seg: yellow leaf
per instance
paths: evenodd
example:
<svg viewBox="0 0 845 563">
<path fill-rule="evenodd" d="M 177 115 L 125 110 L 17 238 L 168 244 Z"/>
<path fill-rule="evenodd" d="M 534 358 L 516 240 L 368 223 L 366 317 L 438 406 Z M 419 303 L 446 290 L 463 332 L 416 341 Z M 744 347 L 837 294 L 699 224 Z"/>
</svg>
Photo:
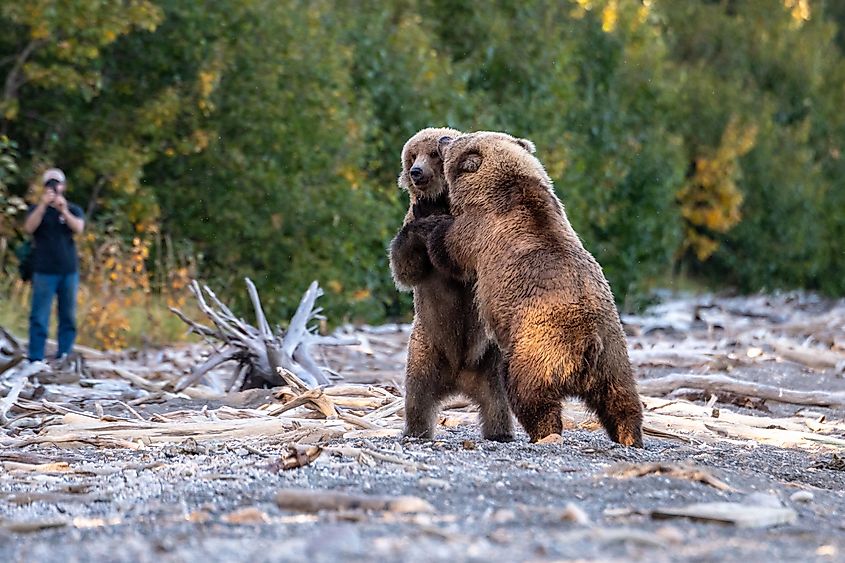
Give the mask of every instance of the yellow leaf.
<svg viewBox="0 0 845 563">
<path fill-rule="evenodd" d="M 607 33 L 613 32 L 616 28 L 618 20 L 618 5 L 616 0 L 610 0 L 601 12 L 602 30 Z"/>
</svg>

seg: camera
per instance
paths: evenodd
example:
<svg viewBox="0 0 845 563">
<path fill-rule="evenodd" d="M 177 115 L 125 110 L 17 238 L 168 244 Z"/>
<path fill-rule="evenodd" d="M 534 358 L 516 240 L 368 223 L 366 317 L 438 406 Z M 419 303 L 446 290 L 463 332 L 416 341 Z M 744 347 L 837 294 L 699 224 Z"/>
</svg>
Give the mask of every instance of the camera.
<svg viewBox="0 0 845 563">
<path fill-rule="evenodd" d="M 59 180 L 53 178 L 49 180 L 44 184 L 46 188 L 55 191 L 57 190 L 57 186 L 60 184 Z"/>
</svg>

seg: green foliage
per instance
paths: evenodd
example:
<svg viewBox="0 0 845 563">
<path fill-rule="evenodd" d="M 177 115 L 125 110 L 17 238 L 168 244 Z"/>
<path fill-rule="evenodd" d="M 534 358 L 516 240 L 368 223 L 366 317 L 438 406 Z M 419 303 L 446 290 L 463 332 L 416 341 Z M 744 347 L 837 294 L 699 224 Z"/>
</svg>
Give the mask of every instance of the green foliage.
<svg viewBox="0 0 845 563">
<path fill-rule="evenodd" d="M 475 17 L 458 22 L 462 32 L 488 39 L 460 47 L 460 66 L 474 95 L 480 98 L 472 128 L 505 130 L 533 139 L 576 228 L 599 259 L 619 297 L 640 295 L 651 281 L 667 272 L 681 233 L 674 198 L 684 167 L 681 139 L 667 130 L 667 124 L 654 119 L 654 113 L 670 103 L 667 85 L 660 78 L 665 69 L 664 48 L 659 34 L 639 23 L 637 10 L 620 10 L 615 34 L 603 31 L 602 10 L 579 12 L 572 4 L 499 2 L 491 14 L 476 12 Z M 448 41 L 450 17 L 436 26 Z M 458 2 L 435 3 L 444 7 L 459 7 Z M 450 15 L 448 8 L 433 13 Z"/>
<path fill-rule="evenodd" d="M 22 198 L 10 194 L 9 186 L 15 179 L 18 172 L 18 166 L 17 162 L 19 157 L 16 143 L 5 136 L 0 136 L 0 221 L 0 237 L 5 239 L 14 235 L 14 221 L 27 208 Z"/>
<path fill-rule="evenodd" d="M 327 289 L 323 304 L 334 322 L 347 318 L 376 320 L 410 311 L 410 299 L 397 293 L 390 280 L 385 248 L 401 221 L 408 199 L 396 188 L 401 144 L 421 127 L 446 125 L 465 130 L 497 129 L 533 139 L 578 232 L 602 264 L 620 301 L 634 306 L 648 289 L 678 268 L 703 280 L 745 289 L 804 287 L 845 294 L 844 210 L 845 68 L 843 56 L 845 13 L 838 2 L 807 0 L 684 1 L 576 0 L 557 2 L 414 0 L 343 2 L 292 0 L 256 0 L 197 3 L 174 0 L 81 1 L 37 0 L 0 4 L 0 68 L 5 77 L 0 108 L 0 203 L 27 195 L 27 183 L 49 164 L 68 171 L 72 199 L 94 211 L 88 222 L 133 237 L 166 236 L 196 253 L 200 273 L 230 301 L 244 298 L 242 277 L 254 278 L 273 319 L 287 317 L 312 278 Z M 154 249 L 147 268 L 160 263 Z"/>
<path fill-rule="evenodd" d="M 843 169 L 840 156 L 845 122 L 841 109 L 845 90 L 845 67 L 841 50 L 836 44 L 837 31 L 832 19 L 824 18 L 824 2 L 784 2 L 785 9 L 773 9 L 770 2 L 753 1 L 722 4 L 697 2 L 661 4 L 673 56 L 679 69 L 696 69 L 680 84 L 681 99 L 690 102 L 674 106 L 678 132 L 687 139 L 688 155 L 694 161 L 719 146 L 717 136 L 735 116 L 741 116 L 745 125 L 756 129 L 751 149 L 737 160 L 737 186 L 743 198 L 740 221 L 725 233 L 708 232 L 720 245 L 711 259 L 703 263 L 686 257 L 685 262 L 699 275 L 746 290 L 803 287 L 839 294 L 845 292 L 839 243 L 843 228 L 841 185 Z M 809 19 L 797 7 L 810 6 Z"/>
</svg>

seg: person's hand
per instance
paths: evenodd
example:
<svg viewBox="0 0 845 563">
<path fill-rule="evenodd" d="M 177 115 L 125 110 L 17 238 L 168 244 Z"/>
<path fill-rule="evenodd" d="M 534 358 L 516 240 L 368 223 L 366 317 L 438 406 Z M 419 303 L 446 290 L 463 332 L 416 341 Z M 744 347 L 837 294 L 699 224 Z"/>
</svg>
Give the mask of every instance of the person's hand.
<svg viewBox="0 0 845 563">
<path fill-rule="evenodd" d="M 53 205 L 60 213 L 64 213 L 68 210 L 67 202 L 63 195 L 56 195 L 54 200 Z"/>
<path fill-rule="evenodd" d="M 53 204 L 57 196 L 55 190 L 45 188 L 42 195 L 41 199 L 40 204 L 44 206 L 48 206 Z"/>
</svg>

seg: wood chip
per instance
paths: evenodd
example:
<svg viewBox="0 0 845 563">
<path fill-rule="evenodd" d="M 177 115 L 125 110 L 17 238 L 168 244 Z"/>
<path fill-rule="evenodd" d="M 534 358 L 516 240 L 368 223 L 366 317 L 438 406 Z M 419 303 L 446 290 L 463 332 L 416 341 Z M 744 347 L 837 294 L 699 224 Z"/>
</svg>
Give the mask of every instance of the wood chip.
<svg viewBox="0 0 845 563">
<path fill-rule="evenodd" d="M 762 528 L 793 523 L 797 518 L 797 514 L 793 509 L 784 507 L 774 507 L 725 502 L 714 502 L 710 503 L 699 503 L 677 508 L 663 508 L 651 511 L 651 516 L 655 519 L 662 519 L 680 517 L 690 518 L 697 521 L 735 525 L 739 527 L 756 528 Z"/>
<path fill-rule="evenodd" d="M 553 433 L 537 441 L 537 444 L 544 444 L 542 445 L 551 444 L 560 444 L 564 443 L 563 437 L 559 434 Z"/>
<path fill-rule="evenodd" d="M 294 489 L 285 489 L 276 494 L 275 499 L 278 506 L 286 510 L 306 512 L 316 512 L 326 510 L 362 510 L 383 511 L 401 513 L 434 512 L 434 507 L 420 497 L 406 496 L 390 497 L 338 492 L 326 490 Z"/>
<path fill-rule="evenodd" d="M 201 524 L 211 520 L 211 516 L 208 512 L 201 510 L 197 510 L 199 511 L 194 511 L 185 516 L 185 519 L 189 522 Z"/>
<path fill-rule="evenodd" d="M 790 500 L 793 502 L 808 503 L 814 501 L 814 496 L 812 492 L 806 491 L 797 491 L 790 496 Z"/>
<path fill-rule="evenodd" d="M 272 471 L 277 472 L 281 470 L 288 470 L 305 466 L 311 463 L 319 457 L 323 453 L 323 448 L 316 446 L 304 446 L 290 445 L 285 453 L 279 459 L 269 464 L 267 468 Z"/>
<path fill-rule="evenodd" d="M 570 502 L 565 507 L 560 516 L 561 520 L 572 522 L 582 525 L 589 525 L 591 521 L 588 515 L 582 508 L 575 504 Z"/>
<path fill-rule="evenodd" d="M 270 518 L 267 514 L 256 507 L 246 507 L 227 514 L 222 517 L 223 521 L 230 524 L 239 524 L 246 525 L 265 524 L 270 522 Z"/>
<path fill-rule="evenodd" d="M 9 461 L 10 462 L 3 462 L 2 465 L 7 471 L 34 472 L 39 473 L 64 473 L 71 470 L 70 465 L 66 462 L 55 462 L 40 464 L 33 464 L 13 462 Z"/>
<path fill-rule="evenodd" d="M 619 464 L 609 469 L 606 473 L 607 475 L 622 478 L 640 477 L 648 475 L 659 475 L 700 482 L 724 491 L 736 492 L 736 489 L 711 475 L 707 470 L 693 466 L 685 466 L 658 462 L 656 463 L 634 464 Z"/>
<path fill-rule="evenodd" d="M 94 528 L 118 525 L 122 523 L 122 519 L 118 516 L 111 516 L 113 517 L 103 518 L 75 517 L 72 521 L 72 525 L 77 528 L 83 529 L 84 528 Z"/>
<path fill-rule="evenodd" d="M 49 518 L 24 521 L 8 521 L 0 523 L 0 528 L 16 533 L 27 533 L 40 531 L 46 529 L 63 527 L 69 525 L 69 520 L 65 518 Z"/>
<path fill-rule="evenodd" d="M 5 501 L 17 505 L 27 505 L 36 502 L 43 502 L 52 504 L 77 502 L 89 504 L 95 502 L 107 502 L 111 500 L 110 496 L 95 494 L 79 494 L 56 492 L 21 492 L 8 497 Z"/>
</svg>

